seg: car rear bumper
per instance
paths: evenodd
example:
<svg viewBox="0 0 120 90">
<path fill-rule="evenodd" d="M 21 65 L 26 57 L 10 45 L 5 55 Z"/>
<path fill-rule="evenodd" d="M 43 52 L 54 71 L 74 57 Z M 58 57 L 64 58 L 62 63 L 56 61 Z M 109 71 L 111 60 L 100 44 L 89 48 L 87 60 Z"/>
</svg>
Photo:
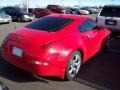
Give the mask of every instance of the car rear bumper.
<svg viewBox="0 0 120 90">
<path fill-rule="evenodd" d="M 59 67 L 53 62 L 49 62 L 48 65 L 38 64 L 33 63 L 32 60 L 36 60 L 37 59 L 38 61 L 42 60 L 40 61 L 45 61 L 40 59 L 42 58 L 35 58 L 39 56 L 36 55 L 36 56 L 30 53 L 31 54 L 24 53 L 24 56 L 21 58 L 10 53 L 11 51 L 11 50 L 4 47 L 1 47 L 1 54 L 6 61 L 16 66 L 17 67 L 18 67 L 24 70 L 32 73 L 37 75 L 44 76 L 53 76 L 58 77 L 62 79 L 64 79 L 64 74 L 65 70 L 61 69 L 59 69 Z"/>
</svg>

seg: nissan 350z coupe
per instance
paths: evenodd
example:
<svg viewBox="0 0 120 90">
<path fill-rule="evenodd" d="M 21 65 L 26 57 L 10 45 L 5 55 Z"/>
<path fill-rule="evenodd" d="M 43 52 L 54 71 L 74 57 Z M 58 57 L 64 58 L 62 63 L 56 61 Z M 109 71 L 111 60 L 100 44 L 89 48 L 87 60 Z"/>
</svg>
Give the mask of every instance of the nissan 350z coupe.
<svg viewBox="0 0 120 90">
<path fill-rule="evenodd" d="M 98 27 L 95 22 L 91 19 L 87 17 L 83 16 L 60 14 L 59 15 L 56 14 L 52 15 L 46 16 L 35 21 L 17 30 L 15 30 L 8 34 L 8 35 L 5 39 L 2 44 L 2 49 L 1 51 L 3 56 L 5 60 L 12 64 L 29 72 L 42 76 L 52 76 L 57 77 L 62 79 L 71 80 L 75 77 L 78 72 L 80 68 L 81 64 L 85 63 L 86 61 L 98 52 L 101 48 L 105 46 L 106 43 L 111 32 L 107 29 L 106 28 Z"/>
</svg>

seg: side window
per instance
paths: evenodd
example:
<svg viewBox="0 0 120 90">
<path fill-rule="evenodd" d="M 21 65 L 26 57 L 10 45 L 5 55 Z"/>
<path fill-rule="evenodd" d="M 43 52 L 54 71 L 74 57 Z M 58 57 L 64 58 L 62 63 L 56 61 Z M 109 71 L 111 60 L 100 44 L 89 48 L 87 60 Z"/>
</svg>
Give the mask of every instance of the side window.
<svg viewBox="0 0 120 90">
<path fill-rule="evenodd" d="M 83 23 L 83 27 L 85 31 L 90 31 L 92 28 L 90 24 L 86 21 Z"/>
<path fill-rule="evenodd" d="M 91 26 L 93 30 L 97 25 L 96 22 L 90 19 L 89 18 L 88 22 Z"/>
<path fill-rule="evenodd" d="M 84 23 L 83 21 L 83 29 L 84 27 L 85 31 L 89 31 L 95 28 L 96 27 L 96 23 L 92 20 L 91 19 L 87 19 Z"/>
</svg>

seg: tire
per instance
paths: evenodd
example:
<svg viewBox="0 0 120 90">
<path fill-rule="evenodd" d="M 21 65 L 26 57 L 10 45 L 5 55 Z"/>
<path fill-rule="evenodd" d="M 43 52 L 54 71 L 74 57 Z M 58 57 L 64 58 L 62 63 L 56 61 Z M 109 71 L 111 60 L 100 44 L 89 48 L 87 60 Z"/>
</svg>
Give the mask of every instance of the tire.
<svg viewBox="0 0 120 90">
<path fill-rule="evenodd" d="M 77 74 L 80 68 L 82 61 L 81 53 L 78 51 L 76 51 L 71 54 L 73 55 L 71 55 L 69 60 L 68 61 L 67 68 L 66 66 L 65 79 L 68 80 L 73 80 L 74 78 Z M 77 58 L 77 59 L 76 60 L 76 58 Z"/>
</svg>

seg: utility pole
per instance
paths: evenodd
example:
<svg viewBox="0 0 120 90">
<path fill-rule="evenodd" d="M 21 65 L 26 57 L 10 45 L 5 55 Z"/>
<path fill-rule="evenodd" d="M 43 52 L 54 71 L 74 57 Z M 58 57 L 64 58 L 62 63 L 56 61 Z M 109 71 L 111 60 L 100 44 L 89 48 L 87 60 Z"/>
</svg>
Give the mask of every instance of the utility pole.
<svg viewBox="0 0 120 90">
<path fill-rule="evenodd" d="M 78 0 L 79 5 L 79 9 L 81 6 L 81 0 Z"/>
<path fill-rule="evenodd" d="M 26 0 L 27 12 L 28 13 L 29 4 L 28 0 Z"/>
</svg>

